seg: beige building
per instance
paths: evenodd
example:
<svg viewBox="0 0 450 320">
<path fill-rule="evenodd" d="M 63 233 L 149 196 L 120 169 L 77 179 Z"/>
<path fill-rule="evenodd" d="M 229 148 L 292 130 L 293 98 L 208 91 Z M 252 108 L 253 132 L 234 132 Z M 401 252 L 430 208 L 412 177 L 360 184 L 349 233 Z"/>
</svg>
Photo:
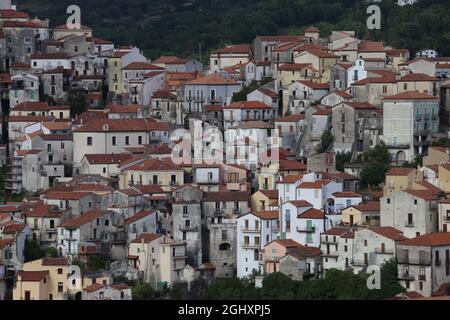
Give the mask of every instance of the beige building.
<svg viewBox="0 0 450 320">
<path fill-rule="evenodd" d="M 372 202 L 366 204 L 354 205 L 342 210 L 342 222 L 346 225 L 352 226 L 355 225 L 362 226 L 360 225 L 369 226 L 378 226 L 380 223 L 380 202 Z"/>
<path fill-rule="evenodd" d="M 175 282 L 180 280 L 181 272 L 186 265 L 186 244 L 182 242 L 176 242 L 164 235 L 149 233 L 143 233 L 134 240 L 128 245 L 128 263 L 139 271 L 139 277 L 154 288 L 158 288 L 165 284 L 170 286 Z"/>
<path fill-rule="evenodd" d="M 260 189 L 251 196 L 251 208 L 252 212 L 268 211 L 272 209 L 278 208 L 278 190 L 270 190 Z"/>
<path fill-rule="evenodd" d="M 50 300 L 49 289 L 49 271 L 19 271 L 17 275 L 17 279 L 15 287 L 13 289 L 13 300 Z"/>
<path fill-rule="evenodd" d="M 422 181 L 422 173 L 414 168 L 407 168 L 395 167 L 388 171 L 385 176 L 385 182 L 384 195 L 388 195 L 392 192 L 410 189 L 415 181 Z"/>
<path fill-rule="evenodd" d="M 442 147 L 429 147 L 428 149 L 428 153 L 427 155 L 423 157 L 423 164 L 424 166 L 431 165 L 438 165 L 444 162 L 446 162 L 450 160 L 450 149 Z"/>
</svg>

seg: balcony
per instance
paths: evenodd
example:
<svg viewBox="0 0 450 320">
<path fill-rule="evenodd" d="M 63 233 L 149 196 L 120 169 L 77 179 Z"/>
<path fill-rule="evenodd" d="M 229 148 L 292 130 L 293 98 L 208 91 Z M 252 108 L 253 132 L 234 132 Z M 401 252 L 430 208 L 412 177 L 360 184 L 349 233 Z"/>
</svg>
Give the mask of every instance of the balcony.
<svg viewBox="0 0 450 320">
<path fill-rule="evenodd" d="M 430 258 L 414 259 L 410 259 L 407 257 L 398 257 L 397 259 L 397 263 L 402 264 L 417 265 L 426 266 L 430 266 L 431 264 L 431 260 Z"/>
<path fill-rule="evenodd" d="M 411 281 L 415 280 L 414 279 L 414 277 L 408 273 L 401 273 L 398 278 L 398 280 Z"/>
<path fill-rule="evenodd" d="M 361 267 L 367 266 L 368 264 L 368 262 L 359 260 L 353 260 L 351 263 L 352 266 Z"/>
<path fill-rule="evenodd" d="M 172 259 L 176 260 L 181 259 L 185 259 L 188 257 L 185 255 L 177 255 L 177 254 L 174 256 L 172 256 Z"/>
<path fill-rule="evenodd" d="M 322 240 L 321 243 L 324 244 L 334 244 L 334 245 L 338 243 L 337 240 L 333 240 L 329 239 L 330 240 Z"/>
<path fill-rule="evenodd" d="M 227 183 L 227 190 L 232 191 L 240 191 L 240 184 L 238 183 Z"/>
<path fill-rule="evenodd" d="M 387 148 L 390 149 L 409 149 L 410 147 L 410 145 L 408 144 L 398 144 L 396 145 L 391 144 L 387 145 Z"/>
<path fill-rule="evenodd" d="M 214 211 L 214 215 L 219 216 L 223 216 L 224 214 L 224 210 L 222 209 L 215 209 Z"/>
<path fill-rule="evenodd" d="M 234 214 L 239 215 L 242 213 L 241 209 L 237 208 L 234 208 L 233 211 Z"/>
<path fill-rule="evenodd" d="M 297 227 L 297 232 L 302 233 L 315 233 L 316 230 L 315 227 L 308 228 L 306 227 Z"/>
<path fill-rule="evenodd" d="M 394 250 L 388 250 L 384 249 L 384 250 L 380 248 L 376 248 L 375 251 L 376 254 L 392 255 L 394 254 Z"/>
<path fill-rule="evenodd" d="M 426 276 L 424 275 L 420 275 L 419 274 L 418 279 L 422 281 L 426 281 Z"/>
<path fill-rule="evenodd" d="M 337 253 L 326 253 L 321 255 L 323 256 L 321 257 L 326 258 L 338 258 L 339 256 L 339 254 Z"/>
<path fill-rule="evenodd" d="M 185 232 L 197 232 L 199 230 L 198 226 L 180 226 L 179 229 L 180 231 Z"/>
<path fill-rule="evenodd" d="M 242 242 L 241 245 L 243 249 L 260 249 L 260 244 L 253 244 Z"/>
<path fill-rule="evenodd" d="M 413 228 L 415 226 L 414 222 L 405 222 L 404 226 L 406 227 Z"/>
<path fill-rule="evenodd" d="M 260 233 L 261 229 L 257 228 L 249 228 L 241 227 L 241 231 L 243 232 L 250 233 Z"/>
</svg>

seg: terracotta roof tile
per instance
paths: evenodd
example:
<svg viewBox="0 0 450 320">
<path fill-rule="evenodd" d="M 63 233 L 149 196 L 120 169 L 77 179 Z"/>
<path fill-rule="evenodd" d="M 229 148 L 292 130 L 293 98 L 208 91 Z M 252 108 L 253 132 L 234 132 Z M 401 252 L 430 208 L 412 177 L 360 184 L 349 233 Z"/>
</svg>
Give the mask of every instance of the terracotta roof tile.
<svg viewBox="0 0 450 320">
<path fill-rule="evenodd" d="M 227 192 L 205 192 L 204 195 L 204 201 L 207 202 L 221 201 L 226 202 L 241 201 L 239 202 L 247 201 L 249 200 L 249 196 L 248 192 L 244 191 L 240 191 L 234 192 L 231 191 Z"/>
<path fill-rule="evenodd" d="M 287 202 L 287 203 L 291 204 L 296 207 L 313 207 L 313 205 L 307 201 L 305 200 L 292 200 Z"/>
<path fill-rule="evenodd" d="M 403 232 L 399 230 L 392 227 L 386 226 L 382 227 L 378 226 L 374 226 L 367 228 L 370 230 L 376 233 L 392 240 L 399 241 L 409 239 L 404 236 L 403 237 Z"/>
<path fill-rule="evenodd" d="M 74 218 L 68 220 L 59 226 L 62 228 L 78 228 L 88 223 L 109 213 L 108 211 L 95 210 L 91 210 L 91 211 L 85 213 L 81 215 Z"/>
<path fill-rule="evenodd" d="M 142 234 L 132 241 L 130 242 L 133 243 L 141 243 L 142 241 L 145 243 L 149 243 L 163 236 L 164 235 L 159 234 L 149 233 L 142 233 Z"/>
<path fill-rule="evenodd" d="M 20 278 L 22 282 L 38 282 L 42 281 L 45 277 L 49 275 L 49 271 L 48 270 L 42 271 L 26 271 L 20 270 L 18 273 L 18 277 Z"/>
<path fill-rule="evenodd" d="M 432 247 L 439 246 L 446 246 L 450 245 L 450 233 L 446 232 L 441 232 L 439 233 L 431 233 L 423 235 L 410 239 L 403 241 L 399 243 L 400 245 L 417 246 L 428 246 Z"/>
<path fill-rule="evenodd" d="M 216 74 L 211 74 L 206 76 L 205 76 L 191 81 L 186 83 L 186 85 L 239 85 L 239 83 L 234 80 L 230 80 L 220 76 Z"/>
<path fill-rule="evenodd" d="M 414 91 L 407 91 L 392 96 L 383 98 L 383 100 L 439 100 L 439 98 L 427 94 Z"/>
<path fill-rule="evenodd" d="M 139 212 L 128 218 L 124 220 L 124 225 L 129 225 L 137 221 L 142 219 L 155 213 L 156 212 L 142 210 L 142 211 Z"/>
<path fill-rule="evenodd" d="M 313 208 L 310 209 L 297 215 L 297 218 L 302 219 L 322 219 L 326 218 L 326 216 L 324 212 L 320 210 Z"/>
<path fill-rule="evenodd" d="M 270 220 L 279 219 L 279 211 L 277 210 L 273 211 L 260 211 L 253 213 L 253 214 L 261 219 L 266 220 Z"/>
</svg>

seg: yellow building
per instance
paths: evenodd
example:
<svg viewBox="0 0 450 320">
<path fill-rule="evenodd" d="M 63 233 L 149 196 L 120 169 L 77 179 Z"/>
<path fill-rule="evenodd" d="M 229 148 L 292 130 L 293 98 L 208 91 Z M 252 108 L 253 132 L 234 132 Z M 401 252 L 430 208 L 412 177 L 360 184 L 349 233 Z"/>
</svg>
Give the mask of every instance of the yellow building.
<svg viewBox="0 0 450 320">
<path fill-rule="evenodd" d="M 284 64 L 278 67 L 277 79 L 280 86 L 285 87 L 296 81 L 301 80 L 314 80 L 319 78 L 319 74 L 318 70 L 313 67 L 311 63 L 292 63 L 288 64 Z"/>
<path fill-rule="evenodd" d="M 342 222 L 347 225 L 353 226 L 354 225 L 379 226 L 380 222 L 380 202 L 372 202 L 370 203 L 358 205 L 354 205 L 342 210 Z"/>
<path fill-rule="evenodd" d="M 49 289 L 49 271 L 19 271 L 17 275 L 17 279 L 15 287 L 13 289 L 13 300 L 51 300 L 51 295 Z"/>
<path fill-rule="evenodd" d="M 391 192 L 404 190 L 412 188 L 414 181 L 422 181 L 422 173 L 414 168 L 406 168 L 396 167 L 388 171 L 385 176 L 385 183 L 384 196 L 389 195 Z"/>
<path fill-rule="evenodd" d="M 268 190 L 260 189 L 251 196 L 251 206 L 252 212 L 268 211 L 272 208 L 277 208 L 278 206 L 278 190 Z"/>
<path fill-rule="evenodd" d="M 68 298 L 68 286 L 67 282 L 69 271 L 70 264 L 67 258 L 42 258 L 42 259 L 31 261 L 24 264 L 22 269 L 26 272 L 47 272 L 48 274 L 47 288 L 48 292 L 46 299 L 53 300 L 64 300 Z"/>
<path fill-rule="evenodd" d="M 438 165 L 444 162 L 446 162 L 450 160 L 450 149 L 443 147 L 429 147 L 428 149 L 428 153 L 427 155 L 423 157 L 423 164 L 424 166 L 431 165 Z"/>
<path fill-rule="evenodd" d="M 295 63 L 310 63 L 319 73 L 320 78 L 326 71 L 337 63 L 338 63 L 339 57 L 331 53 L 319 50 L 309 50 L 301 52 L 296 56 L 294 58 Z"/>
<path fill-rule="evenodd" d="M 439 181 L 439 188 L 443 190 L 444 192 L 449 193 L 450 191 L 450 163 L 446 163 L 439 165 L 438 173 Z"/>
<path fill-rule="evenodd" d="M 120 186 L 122 190 L 134 185 L 158 185 L 166 191 L 170 191 L 171 188 L 175 186 L 179 186 L 184 184 L 184 170 L 174 164 L 169 160 L 149 159 L 144 159 L 125 168 L 121 168 L 120 179 Z"/>
<path fill-rule="evenodd" d="M 124 67 L 122 64 L 122 57 L 128 53 L 124 51 L 119 51 L 112 54 L 112 56 L 108 58 L 108 85 L 109 91 L 118 94 L 125 92 L 125 85 L 122 78 L 122 68 Z"/>
</svg>

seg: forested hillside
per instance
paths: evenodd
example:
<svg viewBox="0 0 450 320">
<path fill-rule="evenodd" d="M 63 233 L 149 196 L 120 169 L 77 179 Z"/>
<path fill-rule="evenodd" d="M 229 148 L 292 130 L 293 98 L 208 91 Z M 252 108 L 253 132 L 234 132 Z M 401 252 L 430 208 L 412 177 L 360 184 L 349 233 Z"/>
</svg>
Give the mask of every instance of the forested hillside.
<svg viewBox="0 0 450 320">
<path fill-rule="evenodd" d="M 43 18 L 50 17 L 52 26 L 65 23 L 67 16 L 65 12 L 68 5 L 77 4 L 82 8 L 82 23 L 93 28 L 96 36 L 114 41 L 119 44 L 134 44 L 140 46 L 151 59 L 162 54 L 175 54 L 185 56 L 197 56 L 200 42 L 204 53 L 227 43 L 249 43 L 257 34 L 296 34 L 306 27 L 313 24 L 319 27 L 325 37 L 331 29 L 350 30 L 357 30 L 360 35 L 387 43 L 397 47 L 406 47 L 412 51 L 425 47 L 433 47 L 443 54 L 450 55 L 450 0 L 421 0 L 419 5 L 400 7 L 395 5 L 393 0 L 385 0 L 380 4 L 382 12 L 382 31 L 368 31 L 365 24 L 368 2 L 353 0 L 169 0 L 17 0 L 19 10 L 23 10 Z"/>
</svg>

